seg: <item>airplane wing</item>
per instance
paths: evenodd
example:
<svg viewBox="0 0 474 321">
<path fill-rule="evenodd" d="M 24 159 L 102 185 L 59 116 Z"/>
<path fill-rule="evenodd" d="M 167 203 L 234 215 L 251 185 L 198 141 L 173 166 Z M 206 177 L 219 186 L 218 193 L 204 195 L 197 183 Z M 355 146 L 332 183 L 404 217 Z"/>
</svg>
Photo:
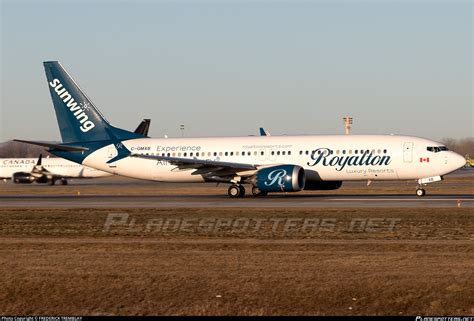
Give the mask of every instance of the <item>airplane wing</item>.
<svg viewBox="0 0 474 321">
<path fill-rule="evenodd" d="M 219 181 L 226 177 L 235 175 L 240 172 L 240 176 L 248 176 L 254 174 L 258 169 L 257 165 L 251 164 L 227 162 L 209 160 L 171 157 L 165 156 L 146 155 L 140 154 L 132 154 L 129 156 L 140 158 L 161 161 L 165 161 L 173 165 L 176 165 L 176 169 L 179 170 L 195 169 L 192 175 L 202 175 L 212 180 Z"/>
</svg>

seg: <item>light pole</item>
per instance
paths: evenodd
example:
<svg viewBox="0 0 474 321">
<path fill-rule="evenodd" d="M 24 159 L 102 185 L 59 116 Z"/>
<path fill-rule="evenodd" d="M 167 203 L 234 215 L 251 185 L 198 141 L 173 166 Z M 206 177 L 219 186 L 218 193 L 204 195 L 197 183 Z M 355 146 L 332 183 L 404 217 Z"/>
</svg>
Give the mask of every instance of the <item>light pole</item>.
<svg viewBox="0 0 474 321">
<path fill-rule="evenodd" d="M 185 126 L 184 125 L 180 125 L 181 135 L 181 137 L 184 137 L 184 132 Z"/>
<path fill-rule="evenodd" d="M 353 118 L 351 117 L 344 117 L 343 119 L 345 127 L 345 134 L 348 135 L 350 134 L 351 126 L 353 122 Z"/>
</svg>

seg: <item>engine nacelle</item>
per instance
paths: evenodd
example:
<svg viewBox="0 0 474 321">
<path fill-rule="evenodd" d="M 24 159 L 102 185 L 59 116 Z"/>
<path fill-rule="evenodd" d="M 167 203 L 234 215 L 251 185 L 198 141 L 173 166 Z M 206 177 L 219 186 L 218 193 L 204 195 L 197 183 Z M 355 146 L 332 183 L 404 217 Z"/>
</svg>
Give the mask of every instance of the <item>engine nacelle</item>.
<svg viewBox="0 0 474 321">
<path fill-rule="evenodd" d="M 14 173 L 12 177 L 12 181 L 17 184 L 31 184 L 35 179 L 30 173 L 24 172 L 16 172 L 18 173 Z"/>
<path fill-rule="evenodd" d="M 256 174 L 255 181 L 255 186 L 263 192 L 294 192 L 301 191 L 305 186 L 305 173 L 303 168 L 297 165 L 279 165 L 260 169 Z"/>
<path fill-rule="evenodd" d="M 306 184 L 305 185 L 304 190 L 334 190 L 339 189 L 342 185 L 342 181 L 330 181 L 310 180 L 306 180 Z"/>
</svg>

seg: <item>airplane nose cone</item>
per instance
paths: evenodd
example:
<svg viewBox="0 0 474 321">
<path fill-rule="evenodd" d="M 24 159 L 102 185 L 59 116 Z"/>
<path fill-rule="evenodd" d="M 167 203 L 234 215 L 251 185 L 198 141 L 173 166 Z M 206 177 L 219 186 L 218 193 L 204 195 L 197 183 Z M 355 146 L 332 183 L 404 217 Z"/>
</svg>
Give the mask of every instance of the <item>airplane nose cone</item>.
<svg viewBox="0 0 474 321">
<path fill-rule="evenodd" d="M 455 168 L 456 169 L 458 169 L 466 165 L 466 159 L 462 156 L 454 152 L 451 158 L 451 162 Z"/>
</svg>

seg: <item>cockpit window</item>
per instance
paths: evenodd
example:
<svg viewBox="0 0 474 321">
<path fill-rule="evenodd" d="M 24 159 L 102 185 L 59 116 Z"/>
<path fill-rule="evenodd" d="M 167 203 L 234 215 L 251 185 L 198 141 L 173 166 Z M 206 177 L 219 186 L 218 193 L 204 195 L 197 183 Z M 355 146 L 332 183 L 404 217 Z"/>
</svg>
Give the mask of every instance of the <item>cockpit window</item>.
<svg viewBox="0 0 474 321">
<path fill-rule="evenodd" d="M 428 151 L 436 153 L 442 151 L 448 151 L 447 147 L 445 146 L 431 146 L 427 147 L 427 149 Z"/>
</svg>

